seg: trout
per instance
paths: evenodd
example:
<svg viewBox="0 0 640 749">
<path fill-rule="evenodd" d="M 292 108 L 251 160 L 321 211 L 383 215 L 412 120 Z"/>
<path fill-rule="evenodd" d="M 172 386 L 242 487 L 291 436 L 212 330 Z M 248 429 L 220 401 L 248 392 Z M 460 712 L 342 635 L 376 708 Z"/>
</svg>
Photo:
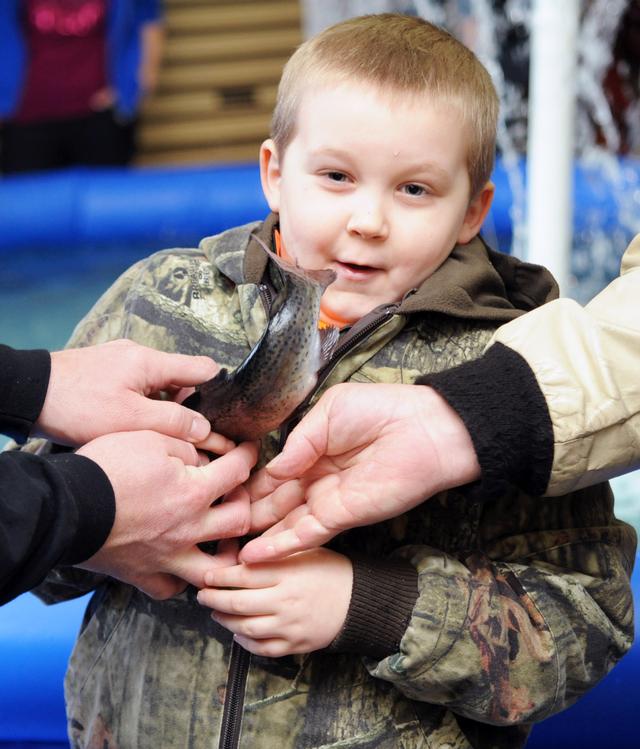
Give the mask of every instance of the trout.
<svg viewBox="0 0 640 749">
<path fill-rule="evenodd" d="M 235 441 L 256 440 L 281 425 L 314 388 L 319 370 L 328 359 L 337 340 L 339 330 L 332 328 L 320 331 L 318 327 L 321 297 L 327 287 L 337 277 L 333 270 L 305 270 L 278 257 L 258 239 L 254 236 L 274 262 L 282 283 L 282 289 L 274 302 L 267 328 L 245 360 L 234 370 L 221 369 L 215 377 L 199 386 L 194 394 L 184 401 L 184 405 L 203 414 L 210 422 L 215 431 Z"/>
</svg>

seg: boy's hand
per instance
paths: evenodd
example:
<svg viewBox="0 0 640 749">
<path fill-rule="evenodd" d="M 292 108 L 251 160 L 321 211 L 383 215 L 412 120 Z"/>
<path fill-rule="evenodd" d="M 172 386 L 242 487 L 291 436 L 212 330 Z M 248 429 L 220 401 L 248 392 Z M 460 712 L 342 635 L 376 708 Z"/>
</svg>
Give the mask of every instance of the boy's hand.
<svg viewBox="0 0 640 749">
<path fill-rule="evenodd" d="M 201 415 L 174 402 L 149 398 L 163 390 L 174 393 L 206 381 L 215 375 L 219 368 L 214 361 L 207 357 L 164 353 L 126 340 L 119 340 L 91 347 L 59 351 L 51 354 L 51 374 L 45 401 L 34 431 L 61 444 L 80 445 L 105 434 L 126 431 L 150 430 L 195 443 L 202 443 L 203 448 L 226 453 L 234 444 L 219 435 L 211 438 L 209 422 Z"/>
<path fill-rule="evenodd" d="M 209 587 L 198 592 L 198 599 L 201 604 L 214 609 L 213 618 L 233 633 L 239 644 L 254 654 L 271 657 L 310 652 L 326 647 L 333 641 L 343 626 L 349 608 L 353 579 L 352 563 L 347 557 L 324 548 L 320 548 L 294 555 L 278 562 L 224 567 L 206 573 L 205 579 Z M 228 541 L 226 545 L 221 556 L 229 555 Z"/>
<path fill-rule="evenodd" d="M 402 514 L 439 491 L 466 483 L 479 477 L 480 471 L 471 439 L 460 417 L 433 389 L 420 385 L 341 384 L 330 388 L 290 434 L 282 453 L 249 480 L 248 487 L 252 500 L 252 531 L 259 531 L 272 526 L 266 533 L 248 543 L 239 555 L 241 561 L 250 563 L 279 558 L 298 551 L 322 545 L 338 533 L 352 527 L 371 524 Z"/>
</svg>

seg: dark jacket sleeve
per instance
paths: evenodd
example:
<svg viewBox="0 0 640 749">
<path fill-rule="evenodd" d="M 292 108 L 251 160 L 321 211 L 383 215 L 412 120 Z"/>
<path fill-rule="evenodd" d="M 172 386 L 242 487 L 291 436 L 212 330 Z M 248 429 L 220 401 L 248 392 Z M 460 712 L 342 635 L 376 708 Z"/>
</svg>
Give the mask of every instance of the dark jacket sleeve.
<svg viewBox="0 0 640 749">
<path fill-rule="evenodd" d="M 353 586 L 347 617 L 341 631 L 329 647 L 329 651 L 356 653 L 380 660 L 398 651 L 410 620 L 419 594 L 417 570 L 405 559 L 388 559 L 351 557 L 353 568 Z"/>
<path fill-rule="evenodd" d="M 19 452 L 9 452 L 0 454 L 0 605 L 39 584 L 53 567 L 60 564 L 71 565 L 86 560 L 100 548 L 109 534 L 115 515 L 115 502 L 112 487 L 106 475 L 98 465 L 84 456 L 69 454 L 40 456 Z"/>
<path fill-rule="evenodd" d="M 0 605 L 41 582 L 52 567 L 58 564 L 74 564 L 86 560 L 100 548 L 110 532 L 115 516 L 115 498 L 108 477 L 97 464 L 83 456 L 68 454 L 41 456 L 18 452 L 7 452 L 0 455 Z M 49 380 L 50 357 L 47 351 L 20 352 L 1 346 L 0 351 L 0 430 L 22 441 L 27 437 L 40 412 Z"/>
<path fill-rule="evenodd" d="M 523 357 L 503 344 L 497 343 L 489 348 L 482 357 L 446 371 L 419 378 L 416 383 L 432 386 L 455 409 L 465 423 L 475 447 L 482 474 L 481 479 L 468 487 L 467 491 L 480 500 L 501 496 L 511 483 L 533 496 L 543 494 L 549 481 L 554 451 L 553 428 L 547 404 L 534 374 Z"/>
<path fill-rule="evenodd" d="M 21 443 L 26 440 L 43 407 L 49 381 L 51 361 L 49 352 L 44 350 L 18 351 L 0 344 L 0 431 Z"/>
</svg>

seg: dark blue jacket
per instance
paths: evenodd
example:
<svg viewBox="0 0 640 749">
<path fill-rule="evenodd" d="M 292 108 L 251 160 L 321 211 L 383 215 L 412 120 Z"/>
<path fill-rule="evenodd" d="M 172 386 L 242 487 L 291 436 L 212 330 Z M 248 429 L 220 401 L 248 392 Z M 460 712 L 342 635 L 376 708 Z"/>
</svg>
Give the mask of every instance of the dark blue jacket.
<svg viewBox="0 0 640 749">
<path fill-rule="evenodd" d="M 121 115 L 130 116 L 135 114 L 141 92 L 138 84 L 137 75 L 141 53 L 141 27 L 148 22 L 159 20 L 161 16 L 161 0 L 108 0 L 107 50 L 107 79 L 116 92 L 116 109 Z M 20 95 L 27 68 L 26 56 L 27 52 L 20 20 L 20 0 L 0 0 L 0 119 L 10 118 L 20 103 Z"/>
</svg>

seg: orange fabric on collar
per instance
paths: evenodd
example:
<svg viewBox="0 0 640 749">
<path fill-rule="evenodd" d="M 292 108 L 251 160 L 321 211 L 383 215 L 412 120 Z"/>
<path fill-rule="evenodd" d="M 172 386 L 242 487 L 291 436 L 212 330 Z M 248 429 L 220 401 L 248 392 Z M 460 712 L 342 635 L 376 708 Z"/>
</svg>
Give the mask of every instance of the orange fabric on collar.
<svg viewBox="0 0 640 749">
<path fill-rule="evenodd" d="M 320 312 L 320 318 L 317 326 L 321 329 L 332 327 L 341 329 L 350 324 L 350 321 L 344 319 L 330 312 L 321 301 Z M 274 236 L 274 242 L 277 256 L 282 258 L 287 261 L 293 263 L 293 259 L 289 256 L 284 247 L 279 230 L 276 227 L 273 232 Z"/>
</svg>

